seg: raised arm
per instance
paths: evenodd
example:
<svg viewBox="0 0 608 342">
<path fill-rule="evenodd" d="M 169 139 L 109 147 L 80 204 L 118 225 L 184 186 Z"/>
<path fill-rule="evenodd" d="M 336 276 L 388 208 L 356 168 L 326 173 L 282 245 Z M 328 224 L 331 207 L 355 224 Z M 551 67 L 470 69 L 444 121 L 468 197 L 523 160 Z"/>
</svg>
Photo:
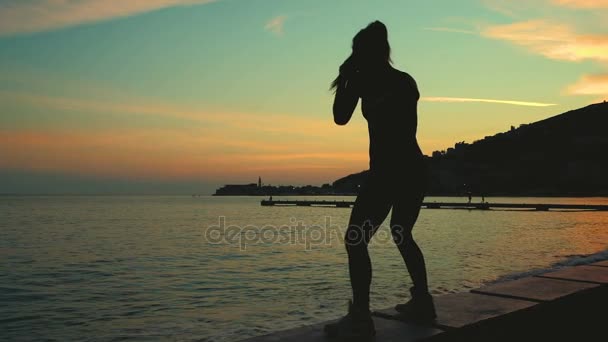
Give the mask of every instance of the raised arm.
<svg viewBox="0 0 608 342">
<path fill-rule="evenodd" d="M 343 78 L 338 83 L 336 90 L 333 107 L 333 112 L 334 120 L 337 125 L 346 125 L 350 120 L 358 102 L 359 97 L 354 88 L 354 84 Z"/>
</svg>

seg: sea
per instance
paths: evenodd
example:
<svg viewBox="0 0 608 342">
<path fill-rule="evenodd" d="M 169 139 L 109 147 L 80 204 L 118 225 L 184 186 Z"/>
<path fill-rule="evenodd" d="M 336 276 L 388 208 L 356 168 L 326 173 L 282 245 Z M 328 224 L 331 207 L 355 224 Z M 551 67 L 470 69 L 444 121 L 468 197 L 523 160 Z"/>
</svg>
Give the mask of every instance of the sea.
<svg viewBox="0 0 608 342">
<path fill-rule="evenodd" d="M 160 196 L 1 196 L 0 201 L 0 341 L 166 341 L 235 341 L 280 330 L 317 323 L 344 315 L 350 294 L 346 255 L 342 238 L 350 213 L 348 208 L 291 207 L 262 207 L 258 197 Z M 465 291 L 488 283 L 499 282 L 562 267 L 608 259 L 608 212 L 572 211 L 466 210 L 423 209 L 413 232 L 426 257 L 431 291 L 435 295 Z M 370 246 L 373 269 L 371 301 L 372 309 L 386 308 L 407 300 L 411 281 L 385 223 L 379 230 Z M 487 202 L 608 204 L 608 198 L 490 198 Z M 350 197 L 274 197 L 280 199 L 354 200 Z M 427 201 L 468 201 L 464 198 L 428 197 Z"/>
</svg>

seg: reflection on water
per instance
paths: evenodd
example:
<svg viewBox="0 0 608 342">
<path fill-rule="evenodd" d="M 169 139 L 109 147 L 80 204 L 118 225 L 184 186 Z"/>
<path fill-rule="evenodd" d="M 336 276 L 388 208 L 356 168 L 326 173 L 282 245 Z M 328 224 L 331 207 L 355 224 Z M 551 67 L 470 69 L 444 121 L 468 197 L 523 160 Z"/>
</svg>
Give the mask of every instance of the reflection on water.
<svg viewBox="0 0 608 342">
<path fill-rule="evenodd" d="M 350 213 L 350 209 L 297 207 L 261 207 L 257 197 L 175 197 L 161 196 L 83 197 L 0 197 L 0 339 L 79 339 L 106 340 L 124 338 L 232 341 L 280 329 L 322 321 L 343 314 L 350 293 L 345 253 L 340 239 Z M 608 212 L 570 212 L 423 210 L 414 233 L 426 255 L 432 291 L 436 294 L 461 291 L 512 273 L 547 267 L 570 256 L 596 253 L 608 249 Z M 389 306 L 404 299 L 411 283 L 386 226 L 381 228 L 370 249 L 373 265 L 372 306 L 377 308 Z M 487 198 L 491 202 L 608 204 L 608 198 Z"/>
</svg>

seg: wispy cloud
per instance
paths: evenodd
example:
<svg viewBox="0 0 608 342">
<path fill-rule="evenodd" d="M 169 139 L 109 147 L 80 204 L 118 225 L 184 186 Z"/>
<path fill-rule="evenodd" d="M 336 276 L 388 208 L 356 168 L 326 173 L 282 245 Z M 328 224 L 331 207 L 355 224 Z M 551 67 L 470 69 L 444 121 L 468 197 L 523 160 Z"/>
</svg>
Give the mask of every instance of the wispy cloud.
<svg viewBox="0 0 608 342">
<path fill-rule="evenodd" d="M 0 1 L 0 35 L 11 35 L 23 33 L 29 33 L 50 30 L 87 23 L 103 21 L 121 17 L 125 17 L 169 7 L 209 3 L 217 0 L 91 0 L 31 0 L 25 1 L 17 0 Z"/>
<path fill-rule="evenodd" d="M 297 136 L 301 130 L 302 134 L 324 136 L 327 130 L 332 127 L 330 120 L 273 113 L 265 113 L 261 115 L 253 113 L 220 111 L 159 102 L 136 99 L 117 102 L 45 95 L 20 92 L 0 91 L 0 103 L 13 103 L 60 111 L 74 111 L 84 114 L 101 114 L 105 113 L 120 114 L 128 114 L 136 116 L 148 116 L 181 120 L 185 122 L 199 123 L 218 128 L 243 131 L 272 132 L 281 132 L 292 131 L 291 134 Z M 293 131 L 292 127 L 299 127 L 298 132 Z"/>
<path fill-rule="evenodd" d="M 478 32 L 477 31 L 461 29 L 446 27 L 426 27 L 428 28 L 424 28 L 424 30 L 431 31 L 445 32 L 458 33 L 474 35 L 478 34 Z"/>
<path fill-rule="evenodd" d="M 516 7 L 520 7 L 525 6 L 526 1 L 517 1 L 515 2 L 511 0 L 479 0 L 483 5 L 490 10 L 501 14 L 507 17 L 514 18 L 518 17 Z"/>
<path fill-rule="evenodd" d="M 539 19 L 512 23 L 512 24 L 489 26 L 483 29 L 481 34 L 486 37 L 496 39 L 504 40 L 523 47 L 535 53 L 540 54 L 548 58 L 557 60 L 576 61 L 590 60 L 601 61 L 608 61 L 608 34 L 584 34 L 576 32 L 572 27 L 566 24 L 558 23 Z"/>
<path fill-rule="evenodd" d="M 567 7 L 585 9 L 604 8 L 608 8 L 608 0 L 551 0 L 554 4 Z"/>
<path fill-rule="evenodd" d="M 159 129 L 119 129 L 100 131 L 45 130 L 35 129 L 0 130 L 0 152 L 3 157 L 0 161 L 0 169 L 19 169 L 75 172 L 81 174 L 104 176 L 168 179 L 195 179 L 203 177 L 212 180 L 249 178 L 257 169 L 276 173 L 273 178 L 278 181 L 290 177 L 304 179 L 314 174 L 313 178 L 325 182 L 347 172 L 345 168 L 356 170 L 365 164 L 367 157 L 360 145 L 350 151 L 328 151 L 322 143 L 313 147 L 303 142 L 294 144 L 278 144 L 274 141 L 235 141 L 223 139 L 217 135 L 210 136 L 181 130 Z M 332 176 L 328 178 L 328 169 L 335 169 Z"/>
<path fill-rule="evenodd" d="M 79 119 L 68 126 L 31 124 L 24 127 L 8 127 L 0 129 L 0 168 L 65 171 L 91 175 L 144 178 L 190 179 L 229 180 L 242 179 L 253 174 L 263 174 L 281 182 L 297 181 L 325 182 L 366 166 L 365 141 L 365 128 L 362 123 L 347 130 L 336 129 L 330 117 L 300 116 L 287 113 L 257 113 L 220 111 L 138 99 L 116 101 L 52 96 L 32 93 L 0 91 L 0 102 L 10 108 L 41 108 L 47 113 L 78 113 Z M 92 117 L 103 123 L 113 123 L 94 126 L 85 123 Z M 186 125 L 158 125 L 158 119 L 166 119 L 168 123 L 181 122 Z M 127 122 L 136 117 L 140 125 L 122 125 L 122 118 Z"/>
<path fill-rule="evenodd" d="M 608 96 L 608 74 L 601 74 L 599 75 L 585 75 L 580 78 L 576 83 L 572 85 L 567 88 L 567 93 L 575 95 L 595 95 Z"/>
<path fill-rule="evenodd" d="M 273 18 L 265 24 L 265 29 L 268 31 L 280 36 L 284 34 L 284 24 L 287 18 L 287 16 L 282 15 Z"/>
<path fill-rule="evenodd" d="M 463 103 L 469 102 L 484 103 L 488 103 L 505 104 L 522 106 L 543 107 L 553 106 L 557 104 L 545 103 L 534 102 L 520 101 L 508 100 L 486 99 L 470 98 L 448 97 L 423 97 L 420 101 L 429 102 L 440 102 Z"/>
</svg>

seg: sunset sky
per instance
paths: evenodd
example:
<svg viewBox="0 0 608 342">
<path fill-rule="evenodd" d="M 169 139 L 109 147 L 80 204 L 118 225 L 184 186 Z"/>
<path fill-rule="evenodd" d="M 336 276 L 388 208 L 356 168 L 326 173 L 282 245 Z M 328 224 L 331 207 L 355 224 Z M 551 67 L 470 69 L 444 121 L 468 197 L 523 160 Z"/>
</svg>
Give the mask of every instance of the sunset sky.
<svg viewBox="0 0 608 342">
<path fill-rule="evenodd" d="M 608 98 L 608 0 L 419 0 L 206 0 L 0 0 L 0 193 L 115 192 L 210 193 L 222 183 L 254 183 L 259 175 L 270 184 L 323 184 L 368 167 L 367 130 L 359 111 L 348 126 L 334 126 L 331 112 L 332 94 L 328 88 L 342 61 L 349 55 L 352 36 L 374 19 L 382 20 L 388 26 L 395 67 L 410 73 L 416 79 L 423 98 L 419 104 L 419 141 L 425 154 L 445 149 L 460 141 L 471 142 L 524 123 L 532 122 Z"/>
</svg>

